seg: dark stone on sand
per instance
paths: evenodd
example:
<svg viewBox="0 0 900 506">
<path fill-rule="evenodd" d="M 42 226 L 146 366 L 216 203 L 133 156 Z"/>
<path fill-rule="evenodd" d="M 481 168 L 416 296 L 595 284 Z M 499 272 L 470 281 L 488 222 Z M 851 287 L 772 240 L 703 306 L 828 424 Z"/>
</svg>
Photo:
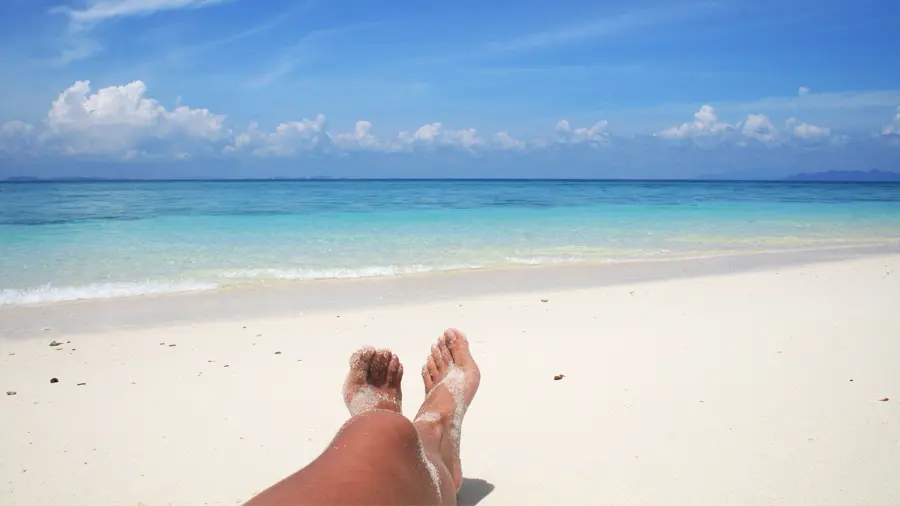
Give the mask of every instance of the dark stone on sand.
<svg viewBox="0 0 900 506">
<path fill-rule="evenodd" d="M 84 386 L 87 384 L 85 383 L 78 383 L 77 386 Z"/>
<path fill-rule="evenodd" d="M 224 365 L 225 368 L 231 367 L 228 365 Z"/>
<path fill-rule="evenodd" d="M 49 346 L 54 347 L 56 347 L 60 346 L 65 343 L 58 342 L 54 340 L 49 345 Z"/>
<path fill-rule="evenodd" d="M 6 394 L 8 396 L 13 396 L 17 394 L 17 392 L 15 391 L 7 391 Z"/>
<path fill-rule="evenodd" d="M 542 303 L 546 303 L 550 300 L 546 299 L 541 299 L 541 300 Z"/>
<path fill-rule="evenodd" d="M 169 347 L 174 347 L 177 345 L 175 344 L 170 344 Z"/>
<path fill-rule="evenodd" d="M 279 355 L 283 353 L 279 351 L 278 351 L 274 353 L 276 354 L 274 355 Z"/>
<path fill-rule="evenodd" d="M 50 383 L 53 384 L 57 383 L 59 382 L 58 378 L 51 378 Z"/>
</svg>

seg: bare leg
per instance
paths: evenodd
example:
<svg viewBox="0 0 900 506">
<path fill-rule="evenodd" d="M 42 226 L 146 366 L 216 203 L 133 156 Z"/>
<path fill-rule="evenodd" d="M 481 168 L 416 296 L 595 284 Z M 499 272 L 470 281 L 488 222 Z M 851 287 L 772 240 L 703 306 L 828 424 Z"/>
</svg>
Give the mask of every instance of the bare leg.
<svg viewBox="0 0 900 506">
<path fill-rule="evenodd" d="M 403 370 L 396 355 L 387 350 L 361 349 L 352 356 L 343 395 L 352 417 L 340 430 L 328 448 L 311 464 L 254 497 L 246 506 L 279 505 L 456 505 L 456 495 L 462 480 L 459 452 L 461 422 L 480 382 L 480 373 L 469 351 L 467 340 L 462 333 L 451 329 L 434 345 L 422 372 L 427 395 L 414 424 L 402 416 L 400 408 L 402 400 L 400 386 Z"/>
<path fill-rule="evenodd" d="M 461 428 L 464 416 L 476 393 L 480 382 L 480 371 L 470 352 L 468 340 L 463 333 L 454 329 L 449 329 L 434 344 L 422 370 L 426 393 L 426 398 L 414 421 L 429 460 L 436 465 L 443 475 L 444 468 L 452 478 L 454 495 L 461 488 L 462 476 L 460 454 Z"/>
<path fill-rule="evenodd" d="M 400 413 L 402 368 L 397 357 L 389 351 L 363 348 L 351 356 L 350 369 L 343 390 L 344 399 L 353 417 L 343 426 L 327 449 L 311 464 L 254 497 L 246 506 L 291 505 L 437 505 L 442 503 L 433 468 L 424 458 L 424 449 L 413 424 Z"/>
</svg>

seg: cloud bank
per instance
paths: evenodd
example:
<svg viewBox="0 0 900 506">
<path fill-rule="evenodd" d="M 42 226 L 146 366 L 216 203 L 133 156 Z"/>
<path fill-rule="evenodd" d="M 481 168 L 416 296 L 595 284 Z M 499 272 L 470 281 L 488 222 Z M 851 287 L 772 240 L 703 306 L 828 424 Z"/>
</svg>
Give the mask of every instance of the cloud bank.
<svg viewBox="0 0 900 506">
<path fill-rule="evenodd" d="M 53 101 L 41 124 L 33 125 L 13 120 L 0 125 L 0 153 L 7 155 L 97 157 L 134 159 L 144 157 L 202 158 L 231 157 L 289 158 L 305 153 L 348 154 L 359 152 L 434 152 L 451 150 L 472 155 L 489 152 L 535 153 L 539 151 L 569 149 L 608 151 L 624 145 L 652 142 L 673 145 L 688 145 L 706 149 L 733 148 L 837 147 L 850 142 L 851 138 L 828 127 L 808 123 L 793 117 L 776 126 L 764 113 L 754 113 L 734 122 L 722 121 L 712 105 L 702 105 L 690 121 L 638 137 L 618 137 L 611 132 L 609 123 L 603 119 L 585 126 L 575 126 L 563 118 L 543 136 L 521 139 L 505 131 L 484 134 L 471 127 L 453 128 L 437 121 L 393 134 L 380 133 L 370 120 L 358 120 L 350 132 L 331 131 L 325 115 L 282 122 L 269 130 L 257 124 L 240 127 L 229 125 L 226 115 L 184 105 L 168 108 L 148 95 L 147 85 L 139 81 L 92 91 L 89 81 L 77 81 Z M 893 119 L 876 137 L 900 138 L 900 111 L 899 107 Z M 121 9 L 129 2 L 119 2 Z"/>
</svg>

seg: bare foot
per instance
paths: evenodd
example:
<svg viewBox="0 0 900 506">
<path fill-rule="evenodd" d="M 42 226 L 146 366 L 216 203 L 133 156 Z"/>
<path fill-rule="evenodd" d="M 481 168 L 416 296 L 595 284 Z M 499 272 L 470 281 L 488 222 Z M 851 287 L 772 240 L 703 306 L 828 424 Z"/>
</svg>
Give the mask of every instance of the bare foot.
<svg viewBox="0 0 900 506">
<path fill-rule="evenodd" d="M 401 383 L 403 372 L 403 367 L 398 357 L 389 350 L 376 350 L 371 347 L 365 347 L 356 351 L 350 358 L 350 369 L 343 386 L 343 398 L 352 416 L 356 416 L 375 409 L 388 410 L 400 413 L 402 400 Z"/>
<path fill-rule="evenodd" d="M 480 381 L 480 371 L 469 350 L 469 344 L 464 334 L 456 329 L 449 329 L 437 340 L 422 370 L 422 375 L 427 396 L 414 421 L 425 444 L 427 439 L 439 445 L 439 450 L 442 461 L 447 466 L 457 491 L 461 485 L 462 479 L 460 456 L 460 437 L 463 418 L 477 391 Z"/>
</svg>

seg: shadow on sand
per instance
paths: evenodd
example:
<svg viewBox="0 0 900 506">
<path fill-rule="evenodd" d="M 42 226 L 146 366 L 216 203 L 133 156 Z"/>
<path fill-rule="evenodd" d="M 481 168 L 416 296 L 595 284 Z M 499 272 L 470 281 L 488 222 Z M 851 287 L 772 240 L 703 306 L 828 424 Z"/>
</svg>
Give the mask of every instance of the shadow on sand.
<svg viewBox="0 0 900 506">
<path fill-rule="evenodd" d="M 495 486 L 487 481 L 481 479 L 463 478 L 462 483 L 457 495 L 458 506 L 474 506 L 480 502 L 494 490 Z"/>
</svg>

